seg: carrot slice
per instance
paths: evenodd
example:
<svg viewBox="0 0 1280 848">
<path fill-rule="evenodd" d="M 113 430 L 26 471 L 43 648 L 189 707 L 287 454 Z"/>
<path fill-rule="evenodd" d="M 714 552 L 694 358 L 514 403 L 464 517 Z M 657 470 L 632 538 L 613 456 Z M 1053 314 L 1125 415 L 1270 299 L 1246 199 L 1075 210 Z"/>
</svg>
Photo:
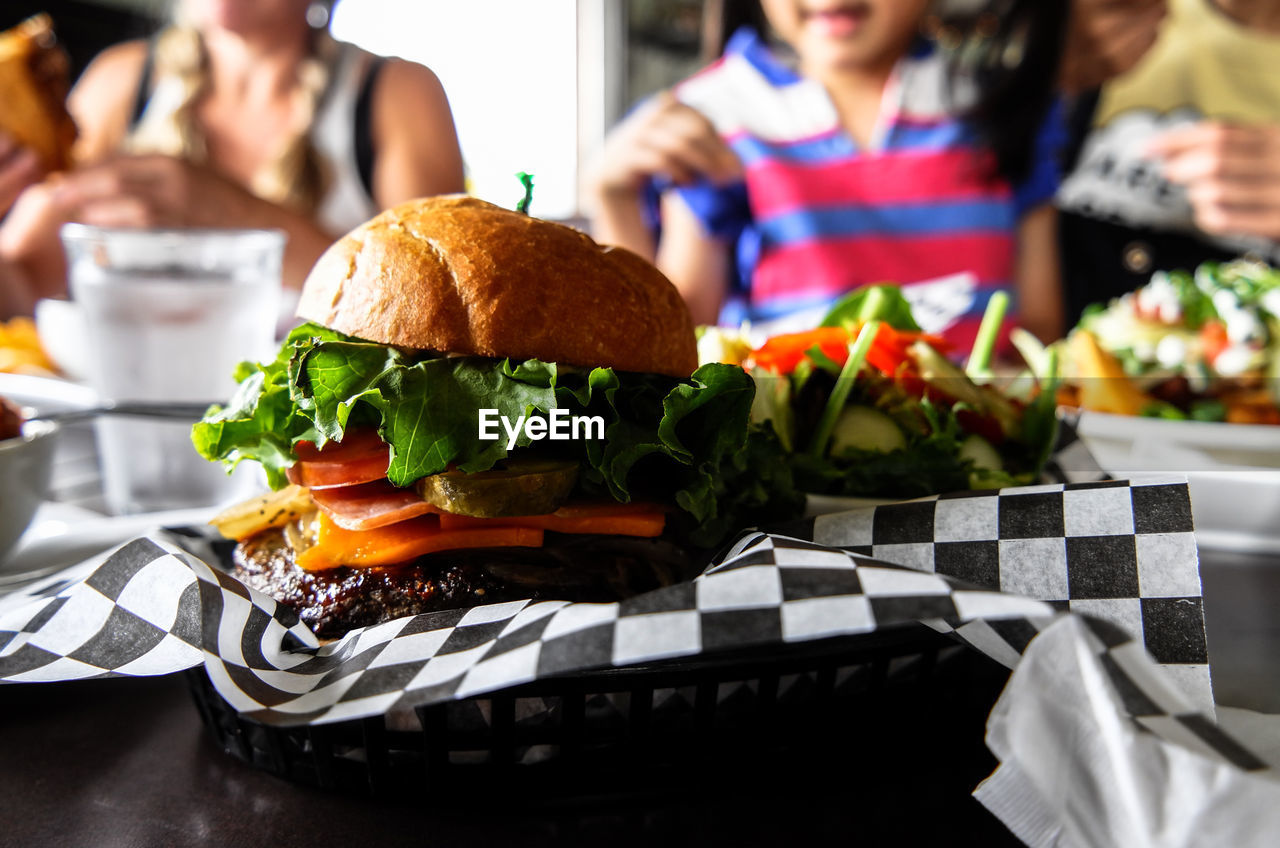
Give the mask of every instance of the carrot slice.
<svg viewBox="0 0 1280 848">
<path fill-rule="evenodd" d="M 569 534 L 588 534 L 592 533 L 641 537 L 655 537 L 661 535 L 665 526 L 665 514 L 661 509 L 649 504 L 603 504 L 597 509 L 582 505 L 562 509 L 550 514 L 493 518 L 478 518 L 442 513 L 439 517 L 441 527 L 446 530 L 483 527 L 496 525 L 533 528 Z"/>
<path fill-rule="evenodd" d="M 630 515 L 640 513 L 664 513 L 667 508 L 658 503 L 634 501 L 629 503 L 610 501 L 602 502 L 577 502 L 567 503 L 561 506 L 552 514 L 566 518 L 580 518 L 625 515 Z"/>
<path fill-rule="evenodd" d="M 842 327 L 821 327 L 810 330 L 771 337 L 759 348 L 752 352 L 751 357 L 757 366 L 783 374 L 792 373 L 815 345 L 829 358 L 839 365 L 843 365 L 848 355 L 848 344 L 852 339 L 848 330 Z M 949 349 L 948 343 L 938 336 L 921 332 L 898 330 L 882 322 L 867 356 L 867 362 L 884 374 L 893 375 L 903 363 L 909 361 L 908 348 L 917 340 L 924 340 L 943 353 Z"/>
<path fill-rule="evenodd" d="M 809 349 L 816 345 L 830 358 L 841 363 L 846 356 L 850 333 L 842 327 L 828 327 L 793 333 L 781 334 L 767 339 L 761 347 L 752 352 L 751 357 L 757 366 L 782 374 L 788 374 L 795 370 Z"/>
<path fill-rule="evenodd" d="M 357 531 L 343 529 L 321 512 L 316 544 L 296 555 L 296 563 L 305 570 L 314 571 L 346 565 L 356 568 L 397 565 L 430 553 L 456 549 L 494 547 L 538 547 L 542 545 L 543 531 L 535 528 L 507 526 L 487 526 L 476 528 L 444 530 L 435 515 L 422 516 L 371 530 Z"/>
</svg>

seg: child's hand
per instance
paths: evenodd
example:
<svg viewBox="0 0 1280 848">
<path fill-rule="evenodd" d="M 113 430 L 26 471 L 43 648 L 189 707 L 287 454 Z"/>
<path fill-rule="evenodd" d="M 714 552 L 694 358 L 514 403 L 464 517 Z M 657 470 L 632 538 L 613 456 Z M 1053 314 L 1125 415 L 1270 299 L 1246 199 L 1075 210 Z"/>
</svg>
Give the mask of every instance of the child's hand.
<svg viewBox="0 0 1280 848">
<path fill-rule="evenodd" d="M 1148 147 L 1149 152 L 1163 161 L 1164 177 L 1186 187 L 1197 225 L 1207 233 L 1260 236 L 1280 240 L 1280 125 L 1243 126 L 1206 121 L 1172 130 L 1155 139 Z"/>
<path fill-rule="evenodd" d="M 719 184 L 741 178 L 742 166 L 737 157 L 719 136 L 710 121 L 696 110 L 680 102 L 668 91 L 657 95 L 638 109 L 611 132 L 606 142 L 594 182 L 597 193 L 603 196 L 637 193 L 648 178 L 662 177 L 680 186 L 706 178 Z"/>
</svg>

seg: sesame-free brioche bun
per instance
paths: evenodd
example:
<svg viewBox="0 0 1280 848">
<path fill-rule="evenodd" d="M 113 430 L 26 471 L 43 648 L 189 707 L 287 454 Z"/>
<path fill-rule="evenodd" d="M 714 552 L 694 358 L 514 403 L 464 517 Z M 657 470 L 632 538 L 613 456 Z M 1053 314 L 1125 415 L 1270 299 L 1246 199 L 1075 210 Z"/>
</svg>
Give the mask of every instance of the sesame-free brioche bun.
<svg viewBox="0 0 1280 848">
<path fill-rule="evenodd" d="M 304 283 L 297 315 L 348 335 L 384 344 L 458 354 L 526 359 L 686 377 L 697 367 L 696 342 L 690 314 L 676 289 L 654 266 L 627 250 L 599 245 L 579 230 L 508 210 L 466 195 L 448 195 L 406 202 L 387 210 L 347 234 L 323 254 Z"/>
</svg>

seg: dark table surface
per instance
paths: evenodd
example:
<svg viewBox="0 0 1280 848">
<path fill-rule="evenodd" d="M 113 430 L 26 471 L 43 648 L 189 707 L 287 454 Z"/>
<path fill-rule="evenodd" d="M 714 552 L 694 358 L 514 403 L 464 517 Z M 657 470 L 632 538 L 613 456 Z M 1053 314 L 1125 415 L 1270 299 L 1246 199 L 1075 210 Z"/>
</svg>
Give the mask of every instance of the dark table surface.
<svg viewBox="0 0 1280 848">
<path fill-rule="evenodd" d="M 575 782 L 572 789 L 514 784 L 459 793 L 422 792 L 406 798 L 373 800 L 293 785 L 249 766 L 224 753 L 204 730 L 183 676 L 0 686 L 0 846 L 275 845 L 453 845 L 628 844 L 749 845 L 788 843 L 807 845 L 1019 845 L 968 793 L 996 764 L 982 742 L 984 717 L 1003 685 L 1003 670 L 964 659 L 953 669 L 944 664 L 922 691 L 884 695 L 849 717 L 849 734 L 837 734 L 828 743 L 632 775 L 624 784 L 607 775 Z M 1221 704 L 1280 713 L 1280 618 L 1271 614 L 1280 595 L 1280 558 L 1276 557 L 1201 552 L 1206 614 L 1217 699 Z"/>
</svg>

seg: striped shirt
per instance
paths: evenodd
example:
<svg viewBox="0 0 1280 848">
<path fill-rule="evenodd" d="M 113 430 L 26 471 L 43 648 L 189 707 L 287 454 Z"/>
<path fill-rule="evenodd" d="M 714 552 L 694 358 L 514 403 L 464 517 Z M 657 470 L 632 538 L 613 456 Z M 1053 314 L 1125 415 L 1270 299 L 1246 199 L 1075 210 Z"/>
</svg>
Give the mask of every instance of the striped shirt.
<svg viewBox="0 0 1280 848">
<path fill-rule="evenodd" d="M 739 276 L 720 323 L 767 322 L 789 315 L 820 311 L 838 296 L 862 285 L 888 281 L 902 284 L 924 328 L 945 334 L 960 350 L 968 351 L 990 295 L 997 290 L 1013 291 L 1017 227 L 1021 213 L 1051 199 L 1059 181 L 1053 156 L 1039 156 L 1027 182 L 1016 189 L 994 171 L 994 156 L 977 142 L 973 129 L 953 116 L 943 56 L 927 47 L 899 60 L 886 89 L 873 137 L 863 150 L 842 126 L 829 96 L 819 82 L 801 76 L 780 62 L 754 32 L 744 29 L 732 38 L 722 59 L 677 86 L 675 95 L 707 116 L 744 164 L 745 181 L 727 186 L 698 183 L 678 191 L 711 235 L 734 242 Z M 1014 300 L 1006 324 L 1017 320 Z"/>
</svg>

